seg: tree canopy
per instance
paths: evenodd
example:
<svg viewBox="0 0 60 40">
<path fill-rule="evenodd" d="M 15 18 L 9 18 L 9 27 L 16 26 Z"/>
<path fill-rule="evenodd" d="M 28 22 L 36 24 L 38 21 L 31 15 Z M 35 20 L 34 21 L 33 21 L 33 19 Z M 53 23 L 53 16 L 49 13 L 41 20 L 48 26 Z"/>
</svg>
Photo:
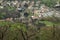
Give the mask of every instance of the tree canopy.
<svg viewBox="0 0 60 40">
<path fill-rule="evenodd" d="M 42 3 L 49 7 L 54 7 L 55 3 L 56 5 L 57 0 L 41 0 Z"/>
</svg>

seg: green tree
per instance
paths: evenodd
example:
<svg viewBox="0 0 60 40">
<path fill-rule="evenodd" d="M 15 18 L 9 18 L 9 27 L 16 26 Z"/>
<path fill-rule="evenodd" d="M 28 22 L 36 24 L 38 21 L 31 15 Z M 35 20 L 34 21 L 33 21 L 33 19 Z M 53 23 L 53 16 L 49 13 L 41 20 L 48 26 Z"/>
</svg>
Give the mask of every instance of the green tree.
<svg viewBox="0 0 60 40">
<path fill-rule="evenodd" d="M 4 19 L 6 15 L 6 13 L 0 13 L 0 19 Z"/>
<path fill-rule="evenodd" d="M 49 7 L 52 7 L 56 4 L 57 0 L 41 0 L 41 2 Z"/>
</svg>

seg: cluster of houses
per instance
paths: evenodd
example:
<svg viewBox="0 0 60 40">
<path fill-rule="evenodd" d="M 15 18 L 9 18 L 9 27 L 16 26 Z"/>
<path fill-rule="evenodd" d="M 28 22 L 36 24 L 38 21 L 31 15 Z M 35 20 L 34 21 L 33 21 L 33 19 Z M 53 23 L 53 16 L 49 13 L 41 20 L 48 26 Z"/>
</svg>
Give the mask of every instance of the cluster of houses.
<svg viewBox="0 0 60 40">
<path fill-rule="evenodd" d="M 43 15 L 44 17 L 48 15 L 48 14 L 49 12 L 49 15 L 51 14 L 52 16 L 51 12 L 50 14 L 49 11 L 51 11 L 51 9 L 43 4 L 41 4 L 41 1 L 35 1 L 37 2 L 31 1 L 16 1 L 18 0 L 12 1 L 5 1 L 1 0 L 0 3 L 0 8 L 2 8 L 2 9 L 6 6 L 8 5 L 9 6 L 15 7 L 17 11 L 19 11 L 21 13 L 27 12 L 28 10 L 34 15 L 30 16 L 34 19 L 38 18 L 36 19 L 38 19 L 42 17 Z M 29 13 L 29 12 L 28 11 L 28 13 Z M 9 18 L 8 17 L 8 19 L 9 19 Z M 12 19 L 12 18 L 11 17 L 11 19 Z"/>
</svg>

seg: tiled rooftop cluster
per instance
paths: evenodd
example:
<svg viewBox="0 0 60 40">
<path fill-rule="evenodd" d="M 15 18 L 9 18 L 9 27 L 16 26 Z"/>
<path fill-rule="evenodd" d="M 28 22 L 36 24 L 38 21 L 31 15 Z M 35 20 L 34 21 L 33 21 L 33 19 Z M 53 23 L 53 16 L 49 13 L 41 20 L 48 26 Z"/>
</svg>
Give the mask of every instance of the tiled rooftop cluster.
<svg viewBox="0 0 60 40">
<path fill-rule="evenodd" d="M 44 4 L 41 4 L 41 1 L 36 1 L 36 2 L 35 1 L 17 1 L 17 0 L 14 1 L 4 1 L 2 0 L 0 1 L 0 7 L 2 10 L 4 7 L 6 7 L 6 6 L 12 6 L 12 7 L 15 7 L 17 11 L 19 10 L 19 12 L 21 12 L 22 13 L 23 10 L 23 14 L 24 12 L 28 12 L 29 13 L 29 11 L 30 11 L 31 13 L 33 13 L 33 16 L 31 16 L 32 18 L 39 18 L 39 17 L 42 17 L 42 14 L 44 17 L 47 16 L 48 13 L 50 17 L 50 14 L 52 15 L 51 13 L 48 12 L 50 11 L 50 8 L 44 5 Z M 30 10 L 28 11 L 28 10 Z"/>
</svg>

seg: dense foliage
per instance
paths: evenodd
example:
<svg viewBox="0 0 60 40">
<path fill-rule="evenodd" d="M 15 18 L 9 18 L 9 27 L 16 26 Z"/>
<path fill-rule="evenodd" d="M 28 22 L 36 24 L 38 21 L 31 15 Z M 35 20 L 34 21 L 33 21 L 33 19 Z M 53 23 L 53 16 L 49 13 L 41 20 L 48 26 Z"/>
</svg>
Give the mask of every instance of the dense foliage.
<svg viewBox="0 0 60 40">
<path fill-rule="evenodd" d="M 55 3 L 56 5 L 57 0 L 41 0 L 42 3 L 49 7 L 54 7 Z"/>
<path fill-rule="evenodd" d="M 29 29 L 27 29 L 25 24 L 18 23 L 14 23 L 6 21 L 0 21 L 0 40 L 58 40 L 56 39 L 60 40 L 59 36 L 60 38 L 59 34 L 60 35 L 59 29 L 60 31 L 59 26 L 54 26 L 56 25 L 50 26 L 48 26 L 42 27 L 38 30 L 37 31 L 35 27 L 29 27 Z M 44 23 L 46 24 L 45 21 Z M 50 24 L 49 22 L 48 24 Z M 38 27 L 38 26 L 37 25 L 37 27 Z M 34 28 L 35 28 L 35 29 L 34 30 Z"/>
</svg>

